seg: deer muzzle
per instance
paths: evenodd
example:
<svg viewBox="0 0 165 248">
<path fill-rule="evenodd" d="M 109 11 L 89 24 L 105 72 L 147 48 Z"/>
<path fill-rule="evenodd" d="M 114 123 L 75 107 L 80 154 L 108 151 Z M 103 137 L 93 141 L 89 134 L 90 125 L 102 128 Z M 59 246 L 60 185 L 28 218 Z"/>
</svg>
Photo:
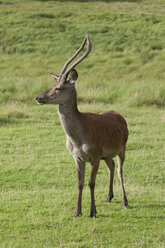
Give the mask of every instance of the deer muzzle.
<svg viewBox="0 0 165 248">
<path fill-rule="evenodd" d="M 35 100 L 37 104 L 42 105 L 40 104 L 45 104 L 45 102 L 44 98 L 40 95 L 36 97 Z"/>
</svg>

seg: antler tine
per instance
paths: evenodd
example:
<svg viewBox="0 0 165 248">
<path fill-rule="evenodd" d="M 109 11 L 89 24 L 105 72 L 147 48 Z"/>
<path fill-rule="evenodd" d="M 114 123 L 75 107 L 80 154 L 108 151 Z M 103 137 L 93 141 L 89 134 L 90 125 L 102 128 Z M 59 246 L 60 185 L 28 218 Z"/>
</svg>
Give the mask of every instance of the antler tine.
<svg viewBox="0 0 165 248">
<path fill-rule="evenodd" d="M 86 35 L 83 41 L 83 42 L 80 47 L 75 53 L 65 64 L 60 74 L 60 77 L 67 77 L 67 76 L 71 70 L 85 58 L 90 52 L 92 48 L 91 42 L 89 37 L 90 36 Z M 87 49 L 85 53 L 74 63 L 70 66 L 71 67 L 67 69 L 67 67 L 77 56 L 83 49 L 85 45 L 86 41 L 87 43 Z"/>
</svg>

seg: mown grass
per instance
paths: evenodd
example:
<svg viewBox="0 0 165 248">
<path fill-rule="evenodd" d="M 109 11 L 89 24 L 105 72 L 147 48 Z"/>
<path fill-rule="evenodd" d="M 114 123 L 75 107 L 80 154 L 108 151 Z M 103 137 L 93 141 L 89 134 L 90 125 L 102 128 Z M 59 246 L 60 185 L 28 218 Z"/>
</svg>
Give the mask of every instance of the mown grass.
<svg viewBox="0 0 165 248">
<path fill-rule="evenodd" d="M 38 1 L 2 0 L 0 4 L 0 131 L 0 200 L 0 247 L 90 247 L 145 247 L 163 248 L 165 244 L 164 228 L 165 222 L 165 204 L 164 197 L 165 175 L 164 171 L 165 153 L 164 145 L 165 137 L 164 126 L 165 116 L 164 112 L 165 102 L 165 72 L 164 68 L 165 52 L 165 35 L 164 31 L 165 21 L 165 1 Z M 59 73 L 64 63 L 80 45 L 86 32 L 90 35 L 93 46 L 92 51 L 88 58 L 77 67 L 79 78 L 77 85 L 79 107 L 81 111 L 89 111 L 98 113 L 109 109 L 113 109 L 121 113 L 127 120 L 130 132 L 124 169 L 125 185 L 131 209 L 127 211 L 122 210 L 120 185 L 116 174 L 114 186 L 115 200 L 109 205 L 104 203 L 108 190 L 108 172 L 102 161 L 99 170 L 96 187 L 96 202 L 98 213 L 98 219 L 88 219 L 90 198 L 88 185 L 89 171 L 89 165 L 87 164 L 85 185 L 83 197 L 83 216 L 76 219 L 71 218 L 74 211 L 77 193 L 76 186 L 76 171 L 73 160 L 65 147 L 65 136 L 58 119 L 57 112 L 57 106 L 37 106 L 34 101 L 35 96 L 47 89 L 54 83 L 49 75 L 50 72 Z"/>
</svg>

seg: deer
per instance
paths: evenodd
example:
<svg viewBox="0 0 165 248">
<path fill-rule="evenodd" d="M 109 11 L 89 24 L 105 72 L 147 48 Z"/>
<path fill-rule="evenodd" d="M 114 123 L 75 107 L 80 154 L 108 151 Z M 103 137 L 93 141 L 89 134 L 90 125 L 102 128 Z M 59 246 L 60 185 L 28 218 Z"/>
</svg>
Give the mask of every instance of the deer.
<svg viewBox="0 0 165 248">
<path fill-rule="evenodd" d="M 64 65 L 59 75 L 59 76 L 51 73 L 52 77 L 56 80 L 56 84 L 51 88 L 37 96 L 35 100 L 37 104 L 59 104 L 58 113 L 60 121 L 66 135 L 66 146 L 75 161 L 78 181 L 78 196 L 75 211 L 73 217 L 77 217 L 82 215 L 82 194 L 84 185 L 85 167 L 86 162 L 91 163 L 90 172 L 90 176 L 89 183 L 91 199 L 90 208 L 90 217 L 96 217 L 97 212 L 95 202 L 95 195 L 94 193 L 96 176 L 99 168 L 100 160 L 103 160 L 107 166 L 109 173 L 109 189 L 106 201 L 110 203 L 114 197 L 113 188 L 115 165 L 113 158 L 117 156 L 118 172 L 118 176 L 120 181 L 122 192 L 122 202 L 125 209 L 129 208 L 128 201 L 126 196 L 123 178 L 123 164 L 125 159 L 126 145 L 128 138 L 128 130 L 126 120 L 118 113 L 112 110 L 97 114 L 80 112 L 77 105 L 77 94 L 75 84 L 78 78 L 78 74 L 75 67 L 87 57 L 91 50 L 92 46 L 89 35 L 86 35 L 81 45 L 77 50 Z M 87 47 L 85 51 L 68 69 L 69 64 L 75 59 L 84 48 L 85 44 Z"/>
</svg>

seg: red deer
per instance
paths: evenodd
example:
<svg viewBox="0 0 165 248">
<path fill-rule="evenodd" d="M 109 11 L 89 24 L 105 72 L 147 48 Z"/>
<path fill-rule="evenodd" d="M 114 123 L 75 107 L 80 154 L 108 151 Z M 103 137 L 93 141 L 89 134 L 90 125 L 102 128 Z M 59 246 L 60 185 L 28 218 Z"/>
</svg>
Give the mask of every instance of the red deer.
<svg viewBox="0 0 165 248">
<path fill-rule="evenodd" d="M 59 76 L 50 73 L 57 82 L 55 86 L 43 93 L 37 96 L 35 100 L 39 104 L 58 104 L 59 106 L 58 112 L 61 124 L 66 134 L 66 145 L 69 151 L 72 155 L 76 163 L 78 180 L 78 195 L 76 207 L 74 214 L 74 218 L 82 214 L 82 210 L 81 206 L 82 198 L 82 194 L 84 183 L 85 165 L 86 161 L 91 163 L 91 169 L 89 183 L 91 198 L 90 217 L 96 217 L 96 209 L 94 193 L 95 183 L 97 173 L 99 166 L 100 160 L 104 160 L 109 170 L 110 177 L 109 192 L 106 201 L 110 203 L 114 196 L 113 193 L 113 182 L 115 165 L 113 158 L 117 155 L 118 169 L 118 175 L 120 180 L 122 191 L 122 200 L 124 208 L 128 208 L 128 203 L 123 182 L 123 169 L 122 169 L 125 157 L 126 145 L 128 134 L 127 124 L 124 118 L 119 114 L 111 110 L 99 114 L 89 113 L 83 113 L 78 110 L 77 103 L 77 95 L 75 87 L 75 82 L 78 78 L 78 73 L 74 68 L 90 53 L 92 46 L 88 35 L 86 35 L 81 46 L 69 60 L 65 64 Z M 83 55 L 67 69 L 68 65 L 72 62 L 83 49 L 86 43 L 87 44 L 87 48 Z"/>
</svg>

